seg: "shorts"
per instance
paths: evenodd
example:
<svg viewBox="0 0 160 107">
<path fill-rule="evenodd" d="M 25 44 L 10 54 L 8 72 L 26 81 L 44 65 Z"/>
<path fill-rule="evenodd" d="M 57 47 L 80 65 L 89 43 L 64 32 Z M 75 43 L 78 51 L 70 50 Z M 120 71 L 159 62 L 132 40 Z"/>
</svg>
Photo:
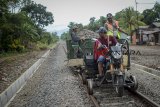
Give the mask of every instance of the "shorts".
<svg viewBox="0 0 160 107">
<path fill-rule="evenodd" d="M 98 62 L 100 62 L 104 64 L 106 63 L 106 58 L 104 56 L 100 55 L 97 61 Z"/>
</svg>

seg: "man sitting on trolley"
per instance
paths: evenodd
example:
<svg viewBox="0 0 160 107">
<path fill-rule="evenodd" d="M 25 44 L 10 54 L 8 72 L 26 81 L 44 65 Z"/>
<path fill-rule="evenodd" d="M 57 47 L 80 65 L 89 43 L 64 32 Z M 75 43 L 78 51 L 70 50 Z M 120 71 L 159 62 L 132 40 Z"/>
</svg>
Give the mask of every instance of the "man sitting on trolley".
<svg viewBox="0 0 160 107">
<path fill-rule="evenodd" d="M 117 44 L 117 39 L 116 41 L 115 37 L 106 35 L 107 31 L 104 27 L 100 27 L 98 31 L 99 35 L 99 38 L 96 40 L 94 50 L 94 59 L 97 61 L 98 65 L 99 76 L 98 76 L 100 80 L 104 75 L 103 68 L 103 67 L 106 63 L 106 59 L 104 51 L 105 52 L 109 51 L 105 49 L 109 49 L 110 46 L 113 46 Z"/>
</svg>

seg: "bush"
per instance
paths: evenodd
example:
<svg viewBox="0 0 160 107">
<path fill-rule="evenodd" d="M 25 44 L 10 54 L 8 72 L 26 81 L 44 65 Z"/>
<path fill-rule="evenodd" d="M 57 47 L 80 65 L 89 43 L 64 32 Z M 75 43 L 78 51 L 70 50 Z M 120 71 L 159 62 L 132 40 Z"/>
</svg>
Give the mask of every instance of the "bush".
<svg viewBox="0 0 160 107">
<path fill-rule="evenodd" d="M 11 41 L 12 43 L 8 45 L 8 47 L 9 51 L 13 51 L 22 52 L 25 50 L 25 47 L 21 44 L 20 39 L 13 39 L 15 40 Z"/>
<path fill-rule="evenodd" d="M 48 49 L 48 46 L 45 44 L 41 42 L 39 42 L 38 41 L 37 46 L 40 50 L 44 50 Z"/>
<path fill-rule="evenodd" d="M 24 46 L 20 45 L 18 45 L 16 49 L 16 51 L 21 52 L 23 52 L 25 50 Z"/>
</svg>

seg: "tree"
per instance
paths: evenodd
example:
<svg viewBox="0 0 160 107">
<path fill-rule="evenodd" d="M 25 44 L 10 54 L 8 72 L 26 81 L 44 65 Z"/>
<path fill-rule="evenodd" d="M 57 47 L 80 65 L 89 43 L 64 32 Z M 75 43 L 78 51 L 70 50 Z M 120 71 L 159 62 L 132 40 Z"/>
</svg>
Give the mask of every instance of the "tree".
<svg viewBox="0 0 160 107">
<path fill-rule="evenodd" d="M 69 32 L 70 34 L 74 26 L 77 26 L 78 27 L 78 31 L 81 31 L 84 27 L 80 22 L 79 24 L 74 22 L 70 22 L 68 26 L 69 28 Z"/>
<path fill-rule="evenodd" d="M 129 33 L 131 33 L 132 29 L 135 29 L 135 27 L 138 23 L 136 19 L 137 15 L 136 17 L 136 13 L 133 8 L 134 7 L 130 7 L 123 10 L 124 13 L 123 14 L 124 25 L 128 28 L 129 28 Z"/>
<path fill-rule="evenodd" d="M 142 14 L 143 14 L 145 18 L 143 20 L 145 23 L 149 25 L 150 23 L 151 25 L 152 21 L 153 23 L 156 17 L 156 13 L 152 10 L 154 9 L 148 9 L 144 10 Z"/>
<path fill-rule="evenodd" d="M 97 20 L 95 20 L 96 18 L 95 17 L 91 17 L 90 19 L 90 23 L 86 26 L 84 27 L 86 28 L 93 31 L 96 31 L 100 28 L 98 27 L 104 26 L 104 25 L 106 21 L 106 17 L 103 16 L 99 16 L 101 17 Z"/>
<path fill-rule="evenodd" d="M 24 48 L 29 49 L 33 46 L 33 47 L 37 47 L 37 45 L 40 41 L 41 44 L 49 44 L 53 43 L 58 40 L 58 38 L 56 34 L 51 34 L 47 32 L 43 29 L 43 26 L 47 26 L 48 24 L 53 23 L 53 18 L 52 13 L 46 11 L 46 7 L 42 6 L 44 5 L 37 4 L 30 0 L 4 0 L 0 2 L 0 53 L 3 51 L 7 52 L 8 51 L 17 51 L 19 52 L 23 50 Z M 25 8 L 31 11 L 30 12 L 30 13 L 27 11 L 14 11 L 15 9 L 17 10 L 22 8 L 23 9 Z M 30 6 L 32 7 L 31 10 L 27 8 Z M 29 44 L 34 44 L 34 46 L 32 45 Z"/>
<path fill-rule="evenodd" d="M 48 26 L 48 25 L 53 23 L 54 21 L 53 16 L 51 12 L 47 12 L 46 9 L 46 7 L 40 4 L 37 4 L 33 2 L 31 4 L 27 5 L 24 6 L 21 10 L 21 11 L 25 11 L 32 20 L 32 21 L 36 23 L 36 25 L 43 28 L 44 26 Z"/>
<path fill-rule="evenodd" d="M 104 25 L 106 21 L 106 17 L 102 16 L 101 15 L 99 21 L 98 19 L 100 26 L 104 26 Z"/>
<path fill-rule="evenodd" d="M 91 17 L 90 20 L 90 24 L 93 24 L 96 18 L 95 17 Z"/>
<path fill-rule="evenodd" d="M 34 2 L 30 0 L 22 0 L 21 3 L 21 8 L 26 7 L 24 6 L 30 5 Z"/>
<path fill-rule="evenodd" d="M 119 21 L 120 26 L 124 29 L 125 29 L 126 32 L 130 34 L 132 30 L 134 30 L 140 26 L 145 25 L 145 23 L 141 21 L 143 17 L 143 15 L 141 15 L 138 11 L 138 13 L 135 11 L 134 11 L 133 7 L 130 7 L 126 8 L 121 11 L 116 13 L 115 18 L 115 19 Z M 138 16 L 138 21 L 137 18 L 137 14 Z"/>
<path fill-rule="evenodd" d="M 141 21 L 143 17 L 143 15 L 139 13 L 140 12 L 134 10 L 133 7 L 129 7 L 127 8 L 126 8 L 121 11 L 116 13 L 115 18 L 116 19 L 119 21 L 119 24 L 121 28 L 125 30 L 125 32 L 126 32 L 132 36 L 131 32 L 132 34 L 132 30 L 133 31 L 139 27 L 137 26 L 143 26 L 146 24 L 142 21 Z M 132 38 L 131 36 L 131 40 L 132 42 Z"/>
<path fill-rule="evenodd" d="M 62 40 L 66 40 L 69 35 L 69 32 L 63 32 L 65 33 L 61 34 L 61 38 Z"/>
<path fill-rule="evenodd" d="M 8 6 L 11 12 L 11 13 L 15 13 L 16 8 L 20 7 L 20 0 L 9 0 L 8 2 Z"/>
<path fill-rule="evenodd" d="M 160 3 L 156 2 L 153 8 L 152 9 L 148 9 L 144 10 L 142 14 L 144 15 L 143 21 L 147 24 L 149 25 L 153 23 L 155 21 L 156 21 L 160 22 Z"/>
<path fill-rule="evenodd" d="M 70 22 L 68 26 L 70 28 L 68 29 L 72 29 L 74 26 L 78 25 L 74 22 Z"/>
<path fill-rule="evenodd" d="M 88 26 L 86 27 L 90 30 L 95 31 L 100 27 L 100 24 L 98 20 L 94 20 L 97 19 L 95 17 L 91 17 L 90 20 L 90 22 Z"/>
<path fill-rule="evenodd" d="M 14 41 L 18 41 L 17 40 L 20 42 L 16 45 L 19 46 L 17 45 L 22 45 L 27 46 L 27 45 L 29 41 L 31 42 L 35 42 L 39 36 L 37 32 L 37 30 L 30 18 L 27 16 L 25 12 L 19 12 L 21 13 L 11 14 L 7 17 L 7 23 L 3 23 L 3 27 L 2 25 L 0 28 L 2 31 L 2 39 L 1 41 L 2 45 L 7 52 L 10 48 L 15 48 L 16 50 L 16 47 L 14 43 Z"/>
<path fill-rule="evenodd" d="M 160 22 L 160 3 L 156 2 L 153 8 L 153 9 L 155 13 L 155 20 L 153 21 L 157 21 Z"/>
</svg>

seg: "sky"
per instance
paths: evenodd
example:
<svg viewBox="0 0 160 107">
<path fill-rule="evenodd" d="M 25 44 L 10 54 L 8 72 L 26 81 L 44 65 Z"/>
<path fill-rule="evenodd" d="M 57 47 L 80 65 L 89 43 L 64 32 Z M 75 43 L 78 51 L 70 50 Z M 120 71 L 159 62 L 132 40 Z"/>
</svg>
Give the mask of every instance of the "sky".
<svg viewBox="0 0 160 107">
<path fill-rule="evenodd" d="M 107 13 L 112 13 L 113 15 L 117 12 L 121 11 L 121 10 L 130 6 L 134 7 L 135 10 L 135 0 L 33 0 L 34 1 L 39 4 L 39 3 L 47 7 L 47 11 L 52 12 L 52 13 L 54 17 L 54 23 L 51 25 L 47 27 L 46 26 L 47 31 L 53 32 L 54 31 L 62 33 L 64 31 L 68 29 L 67 26 L 69 23 L 70 22 L 82 23 L 84 25 L 88 24 L 91 17 L 96 17 L 96 19 L 99 19 L 100 16 L 106 16 Z M 153 4 L 138 4 L 137 6 L 137 10 L 141 12 L 143 12 L 144 9 L 149 9 L 153 7 L 155 5 Z M 160 0 L 136 0 L 139 3 L 155 3 L 156 1 L 160 2 Z"/>
</svg>

